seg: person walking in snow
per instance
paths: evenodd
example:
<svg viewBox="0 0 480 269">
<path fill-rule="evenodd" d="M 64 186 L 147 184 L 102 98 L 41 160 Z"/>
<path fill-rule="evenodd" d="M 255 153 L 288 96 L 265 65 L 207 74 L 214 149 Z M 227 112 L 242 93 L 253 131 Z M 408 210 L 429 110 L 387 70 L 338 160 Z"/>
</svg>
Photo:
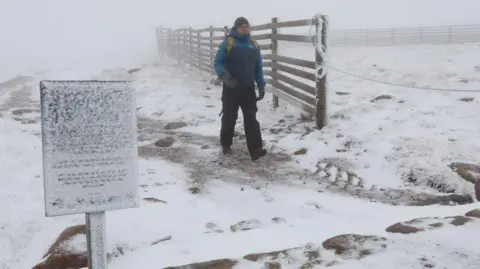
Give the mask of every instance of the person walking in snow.
<svg viewBox="0 0 480 269">
<path fill-rule="evenodd" d="M 263 149 L 260 125 L 256 116 L 257 110 L 257 101 L 263 100 L 265 93 L 265 83 L 263 71 L 262 57 L 257 42 L 250 37 L 250 25 L 248 21 L 245 17 L 240 17 L 235 20 L 234 25 L 229 34 L 219 46 L 214 62 L 214 70 L 223 82 L 222 99 L 222 113 L 220 139 L 224 154 L 232 154 L 231 149 L 235 126 L 238 115 L 239 108 L 241 108 L 244 119 L 244 126 L 248 150 L 251 158 L 254 161 L 266 155 L 267 151 Z M 259 93 L 257 98 L 255 91 L 255 83 L 257 84 Z"/>
</svg>

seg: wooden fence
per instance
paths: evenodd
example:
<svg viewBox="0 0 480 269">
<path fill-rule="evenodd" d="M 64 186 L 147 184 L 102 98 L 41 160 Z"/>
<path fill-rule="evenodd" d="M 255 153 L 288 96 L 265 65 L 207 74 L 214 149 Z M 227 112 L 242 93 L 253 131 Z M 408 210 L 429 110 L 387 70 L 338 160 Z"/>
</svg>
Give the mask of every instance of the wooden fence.
<svg viewBox="0 0 480 269">
<path fill-rule="evenodd" d="M 317 126 L 320 130 L 326 125 L 327 115 L 326 97 L 327 93 L 327 75 L 317 76 L 317 72 L 322 73 L 321 67 L 323 62 L 322 55 L 327 52 L 327 43 L 328 21 L 326 16 L 318 16 L 312 19 L 279 22 L 277 18 L 272 18 L 270 23 L 259 25 L 251 26 L 252 37 L 259 42 L 259 47 L 262 51 L 265 80 L 270 85 L 269 89 L 273 94 L 273 108 L 279 107 L 279 98 L 293 105 L 314 116 Z M 227 28 L 209 26 L 209 28 L 199 29 L 186 28 L 180 29 L 157 28 L 157 43 L 160 55 L 166 55 L 177 60 L 179 64 L 186 63 L 208 73 L 214 74 L 213 64 L 218 46 L 225 38 Z M 312 49 L 311 60 L 302 59 L 284 56 L 278 54 L 279 41 L 310 43 L 318 40 L 321 44 L 322 52 Z M 283 34 L 279 33 L 279 28 L 302 27 L 308 26 L 315 27 L 315 33 L 322 33 L 321 37 L 305 35 Z M 309 85 L 301 80 L 314 82 L 315 86 Z"/>
<path fill-rule="evenodd" d="M 360 45 L 369 46 L 384 46 L 397 45 L 420 44 L 424 43 L 431 44 L 452 44 L 463 43 L 480 42 L 480 25 L 460 25 L 456 26 L 419 27 L 403 28 L 377 29 L 366 29 L 348 30 L 332 31 L 330 41 L 330 45 L 347 46 L 356 46 Z"/>
</svg>

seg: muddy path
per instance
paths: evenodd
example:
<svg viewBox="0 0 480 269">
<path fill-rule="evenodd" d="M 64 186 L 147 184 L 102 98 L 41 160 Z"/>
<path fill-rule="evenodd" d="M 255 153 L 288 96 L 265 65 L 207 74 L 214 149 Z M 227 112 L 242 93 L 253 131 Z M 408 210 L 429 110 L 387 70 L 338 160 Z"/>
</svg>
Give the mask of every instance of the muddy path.
<svg viewBox="0 0 480 269">
<path fill-rule="evenodd" d="M 182 127 L 189 124 L 181 122 L 165 122 L 141 116 L 138 120 L 138 150 L 140 158 L 151 159 L 160 158 L 183 166 L 190 172 L 192 188 L 200 192 L 208 192 L 209 182 L 222 181 L 238 185 L 240 191 L 243 187 L 266 188 L 273 184 L 277 185 L 298 186 L 314 189 L 320 193 L 325 191 L 372 201 L 395 205 L 407 205 L 418 206 L 435 204 L 450 205 L 472 203 L 473 199 L 469 195 L 446 194 L 429 194 L 409 188 L 395 189 L 388 189 L 366 188 L 363 183 L 363 179 L 356 175 L 347 160 L 337 159 L 328 159 L 318 160 L 316 171 L 312 172 L 300 168 L 291 155 L 277 148 L 270 148 L 268 155 L 255 162 L 250 161 L 246 147 L 244 135 L 237 133 L 233 146 L 234 154 L 230 156 L 223 156 L 220 151 L 219 140 L 217 136 L 208 136 L 182 131 Z M 10 118 L 25 125 L 32 125 L 36 128 L 25 128 L 27 132 L 39 136 L 40 106 L 39 102 L 32 100 L 32 89 L 35 85 L 32 77 L 18 77 L 11 80 L 0 83 L 0 115 L 5 118 Z M 304 128 L 296 128 L 290 118 L 279 123 L 277 127 L 264 130 L 275 134 Z M 307 129 L 302 131 L 308 133 L 315 130 Z"/>
<path fill-rule="evenodd" d="M 199 192 L 208 192 L 208 183 L 218 180 L 238 185 L 240 189 L 244 187 L 265 188 L 273 184 L 300 186 L 317 190 L 320 193 L 326 191 L 367 200 L 394 205 L 401 205 L 422 206 L 435 204 L 448 205 L 473 203 L 472 198 L 467 195 L 447 194 L 429 194 L 411 189 L 389 189 L 365 188 L 364 180 L 351 171 L 348 161 L 340 159 L 324 159 L 318 161 L 316 171 L 312 172 L 300 168 L 290 155 L 279 150 L 271 151 L 263 158 L 253 163 L 248 156 L 243 135 L 239 134 L 235 137 L 233 146 L 234 154 L 228 157 L 221 155 L 218 137 L 206 136 L 182 131 L 180 126 L 187 125 L 181 122 L 167 123 L 142 117 L 138 122 L 139 138 L 143 144 L 138 148 L 139 156 L 146 159 L 161 158 L 171 162 L 181 164 L 189 171 L 192 179 L 192 187 Z M 180 127 L 177 129 L 165 128 L 167 125 Z"/>
<path fill-rule="evenodd" d="M 257 162 L 252 162 L 247 152 L 244 138 L 238 135 L 234 139 L 235 141 L 233 147 L 234 154 L 230 156 L 223 156 L 220 151 L 219 142 L 218 137 L 210 136 L 205 136 L 173 129 L 164 129 L 165 124 L 160 122 L 143 118 L 138 120 L 139 138 L 143 143 L 147 141 L 146 145 L 139 146 L 139 156 L 145 158 L 152 158 L 159 157 L 171 162 L 182 164 L 189 170 L 194 183 L 197 187 L 202 188 L 211 180 L 221 180 L 229 182 L 234 182 L 238 184 L 251 184 L 258 181 L 272 182 L 282 180 L 286 172 L 295 169 L 289 164 L 292 158 L 284 153 L 274 152 L 269 154 Z"/>
</svg>

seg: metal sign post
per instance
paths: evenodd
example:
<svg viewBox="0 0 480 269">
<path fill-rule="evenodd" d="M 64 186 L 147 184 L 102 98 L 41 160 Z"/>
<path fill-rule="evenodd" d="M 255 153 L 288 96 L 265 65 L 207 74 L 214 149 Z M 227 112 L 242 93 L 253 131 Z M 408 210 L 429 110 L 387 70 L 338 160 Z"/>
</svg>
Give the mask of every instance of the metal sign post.
<svg viewBox="0 0 480 269">
<path fill-rule="evenodd" d="M 103 210 L 102 212 L 86 213 L 87 243 L 88 257 L 88 261 L 89 269 L 107 269 L 106 229 L 105 224 L 105 213 Z"/>
<path fill-rule="evenodd" d="M 42 81 L 40 85 L 41 103 L 44 191 L 45 191 L 45 211 L 47 217 L 86 213 L 88 260 L 90 269 L 107 269 L 105 211 L 137 207 L 140 201 L 138 187 L 138 159 L 135 92 L 128 81 Z"/>
</svg>

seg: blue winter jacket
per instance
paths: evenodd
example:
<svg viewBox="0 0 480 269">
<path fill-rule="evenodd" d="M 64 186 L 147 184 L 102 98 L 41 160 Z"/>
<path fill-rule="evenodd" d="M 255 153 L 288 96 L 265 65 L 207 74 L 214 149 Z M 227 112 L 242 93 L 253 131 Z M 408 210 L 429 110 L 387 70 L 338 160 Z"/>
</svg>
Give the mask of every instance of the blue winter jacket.
<svg viewBox="0 0 480 269">
<path fill-rule="evenodd" d="M 226 47 L 228 42 L 226 38 L 219 46 L 214 62 L 214 70 L 218 76 L 222 76 L 222 74 L 227 73 L 237 81 L 237 87 L 248 87 L 255 86 L 255 81 L 258 87 L 265 87 L 265 82 L 263 72 L 262 56 L 261 55 L 260 48 L 256 48 L 254 43 L 250 38 L 250 34 L 241 35 L 232 27 L 230 34 L 234 39 L 234 45 L 227 56 Z"/>
</svg>

